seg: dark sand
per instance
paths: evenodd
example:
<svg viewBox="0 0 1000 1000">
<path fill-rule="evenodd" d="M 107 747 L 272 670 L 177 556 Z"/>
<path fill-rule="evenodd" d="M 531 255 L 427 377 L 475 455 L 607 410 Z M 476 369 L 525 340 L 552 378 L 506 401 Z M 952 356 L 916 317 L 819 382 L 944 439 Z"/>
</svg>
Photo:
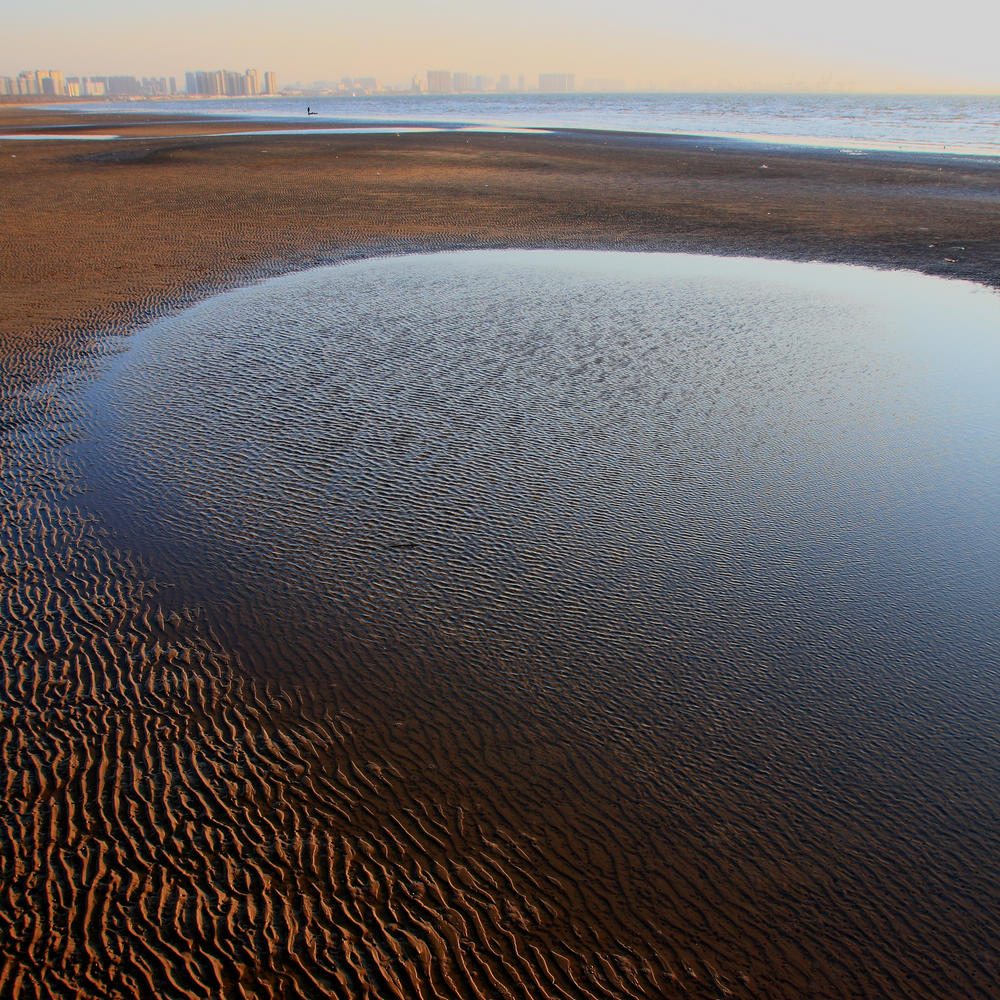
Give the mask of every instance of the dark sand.
<svg viewBox="0 0 1000 1000">
<path fill-rule="evenodd" d="M 553 246 L 699 251 L 902 267 L 1000 285 L 1000 163 L 967 159 L 768 150 L 702 140 L 591 135 L 198 136 L 205 124 L 146 117 L 81 118 L 2 108 L 0 132 L 68 126 L 136 135 L 123 143 L 0 143 L 2 425 L 0 781 L 0 996 L 209 997 L 993 997 L 999 977 L 988 871 L 965 869 L 962 854 L 921 856 L 921 824 L 947 814 L 900 808 L 880 836 L 842 816 L 825 816 L 814 795 L 755 817 L 755 802 L 682 792 L 674 802 L 649 801 L 623 749 L 563 740 L 530 704 L 483 704 L 481 716 L 456 716 L 432 680 L 490 669 L 480 642 L 455 630 L 426 651 L 406 650 L 410 672 L 396 676 L 397 651 L 338 636 L 324 654 L 341 666 L 328 692 L 307 689 L 315 650 L 296 648 L 294 622 L 269 648 L 242 655 L 77 508 L 86 475 L 65 458 L 83 417 L 74 389 L 116 344 L 108 337 L 223 288 L 318 263 L 362 255 L 452 247 Z M 845 754 L 884 763 L 884 787 L 855 789 L 860 814 L 873 814 L 911 766 L 880 747 L 844 746 Z M 301 662 L 292 685 L 267 669 L 277 648 Z M 989 822 L 991 802 L 951 802 Z"/>
<path fill-rule="evenodd" d="M 376 253 L 422 246 L 584 246 L 705 252 L 847 262 L 915 270 L 1000 285 L 1000 163 L 970 159 L 763 149 L 699 140 L 578 134 L 572 135 L 412 134 L 400 136 L 286 136 L 190 138 L 183 133 L 224 128 L 226 124 L 88 116 L 82 127 L 92 132 L 139 133 L 143 140 L 106 143 L 6 142 L 0 149 L 0 188 L 4 203 L 1 342 L 56 336 L 59 330 L 121 324 L 205 291 L 359 252 Z M 80 118 L 0 109 L 0 133 L 79 125 Z"/>
</svg>

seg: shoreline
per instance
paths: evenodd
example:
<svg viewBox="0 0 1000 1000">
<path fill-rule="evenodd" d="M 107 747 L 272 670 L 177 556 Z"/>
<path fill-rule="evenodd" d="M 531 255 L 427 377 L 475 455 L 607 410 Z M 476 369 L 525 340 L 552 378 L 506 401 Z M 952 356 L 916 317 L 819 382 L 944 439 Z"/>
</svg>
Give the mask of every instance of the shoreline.
<svg viewBox="0 0 1000 1000">
<path fill-rule="evenodd" d="M 95 126 L 85 120 L 98 111 L 74 111 L 63 108 L 43 108 L 38 111 L 57 117 L 49 133 L 40 132 L 37 126 L 12 126 L 14 130 L 0 136 L 0 140 L 63 140 L 84 137 L 106 141 L 122 141 L 133 137 L 170 138 L 183 134 L 203 138 L 211 136 L 365 134 L 420 132 L 439 132 L 449 134 L 492 133 L 508 135 L 541 134 L 560 137 L 662 140 L 671 145 L 691 144 L 710 151 L 765 152 L 784 151 L 871 157 L 892 161 L 930 158 L 940 162 L 974 162 L 986 166 L 1000 166 L 1000 149 L 974 148 L 959 150 L 912 141 L 893 144 L 869 140 L 789 134 L 612 129 L 599 126 L 543 125 L 420 118 L 323 118 L 314 123 L 300 115 L 265 116 L 227 111 L 214 114 L 149 110 L 143 118 L 131 109 L 109 109 L 103 112 L 107 126 L 114 124 L 116 115 L 125 134 L 95 134 Z M 159 134 L 142 131 L 162 122 L 172 131 Z M 211 131 L 190 132 L 195 125 Z"/>
<path fill-rule="evenodd" d="M 0 327 L 0 350 L 19 342 L 60 339 L 104 327 L 129 329 L 214 293 L 268 277 L 364 255 L 472 248 L 576 248 L 683 252 L 856 264 L 970 280 L 1000 289 L 1000 163 L 971 158 L 882 152 L 858 156 L 832 151 L 646 134 L 440 132 L 366 135 L 310 132 L 258 135 L 274 123 L 261 121 L 240 135 L 205 135 L 203 120 L 177 116 L 156 120 L 157 137 L 148 136 L 148 116 L 52 113 L 0 108 L 0 129 L 42 133 L 56 125 L 88 132 L 131 129 L 135 136 L 102 144 L 86 141 L 0 143 L 0 179 L 18 213 L 7 223 L 8 251 L 0 260 L 0 278 L 8 292 Z"/>
<path fill-rule="evenodd" d="M 539 134 L 565 138 L 597 138 L 662 142 L 669 146 L 691 145 L 710 152 L 788 152 L 872 157 L 881 160 L 975 163 L 987 167 L 1000 167 L 1000 150 L 976 149 L 961 150 L 929 146 L 915 140 L 893 144 L 872 140 L 788 134 L 612 129 L 599 126 L 546 125 L 422 118 L 376 118 L 354 117 L 309 119 L 304 115 L 261 115 L 228 109 L 224 112 L 159 110 L 151 100 L 142 113 L 132 108 L 93 108 L 77 110 L 56 105 L 38 106 L 0 103 L 0 128 L 11 127 L 0 139 L 31 138 L 61 139 L 65 136 L 44 134 L 45 127 L 81 136 L 104 131 L 112 124 L 120 125 L 127 134 L 101 135 L 100 139 L 122 141 L 134 137 L 168 139 L 183 135 L 202 138 L 259 134 L 377 134 L 381 131 L 428 131 L 452 134 L 482 132 L 507 135 Z M 167 133 L 151 134 L 144 130 L 159 125 L 167 126 Z M 194 127 L 212 127 L 212 132 L 193 132 Z"/>
<path fill-rule="evenodd" d="M 953 145 L 916 138 L 879 139 L 817 134 L 811 132 L 759 131 L 751 128 L 736 132 L 659 126 L 622 129 L 619 124 L 584 124 L 569 122 L 543 124 L 513 119 L 493 120 L 488 113 L 471 119 L 434 117 L 431 109 L 434 103 L 433 95 L 401 94 L 370 95 L 366 98 L 333 98 L 329 95 L 307 95 L 260 98 L 175 96 L 129 100 L 83 98 L 66 102 L 34 103 L 36 109 L 50 113 L 76 115 L 100 114 L 113 117 L 135 117 L 140 107 L 146 115 L 165 119 L 202 118 L 207 122 L 220 121 L 284 124 L 292 123 L 292 129 L 321 129 L 395 125 L 402 128 L 420 126 L 444 131 L 465 128 L 504 132 L 535 131 L 564 134 L 609 134 L 730 142 L 746 148 L 766 149 L 771 147 L 843 152 L 859 155 L 879 153 L 1000 161 L 1000 147 L 994 141 L 979 146 L 963 141 Z M 422 117 L 409 116 L 402 118 L 384 112 L 397 98 L 402 102 L 416 100 L 424 102 Z M 291 106 L 322 99 L 328 105 L 315 122 L 291 110 Z M 382 113 L 377 117 L 356 113 L 368 99 L 382 105 Z M 963 95 L 909 95 L 915 97 L 938 97 L 954 99 Z M 343 116 L 337 116 L 337 103 L 348 111 Z M 241 104 L 245 100 L 254 109 L 248 112 Z M 17 100 L 7 100 L 7 107 L 17 107 Z M 266 108 L 272 101 L 282 109 Z M 453 95 L 441 95 L 446 103 Z M 479 95 L 488 101 L 495 95 Z M 763 94 L 765 100 L 779 95 Z M 177 105 L 189 105 L 182 111 Z"/>
</svg>

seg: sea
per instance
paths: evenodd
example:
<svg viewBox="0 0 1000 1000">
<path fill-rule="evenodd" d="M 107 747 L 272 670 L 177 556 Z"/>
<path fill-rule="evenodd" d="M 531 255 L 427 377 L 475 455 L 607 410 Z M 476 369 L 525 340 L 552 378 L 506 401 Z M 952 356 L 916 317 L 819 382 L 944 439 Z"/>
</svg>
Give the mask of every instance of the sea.
<svg viewBox="0 0 1000 1000">
<path fill-rule="evenodd" d="M 143 111 L 275 120 L 299 123 L 310 109 L 309 123 L 319 127 L 332 125 L 390 127 L 585 130 L 712 137 L 766 144 L 796 145 L 857 151 L 878 150 L 1000 157 L 1000 95 L 873 95 L 851 94 L 644 93 L 519 94 L 399 95 L 344 97 L 303 96 L 250 99 L 186 99 L 140 102 Z M 136 112 L 139 101 L 93 104 L 94 111 Z"/>
</svg>

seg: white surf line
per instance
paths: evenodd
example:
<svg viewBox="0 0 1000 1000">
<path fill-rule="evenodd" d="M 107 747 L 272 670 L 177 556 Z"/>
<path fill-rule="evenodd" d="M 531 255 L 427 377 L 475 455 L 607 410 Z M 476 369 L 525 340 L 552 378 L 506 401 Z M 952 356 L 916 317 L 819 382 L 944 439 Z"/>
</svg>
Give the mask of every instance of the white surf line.
<svg viewBox="0 0 1000 1000">
<path fill-rule="evenodd" d="M 461 133 L 524 134 L 550 134 L 553 129 L 494 126 L 411 126 L 389 127 L 377 126 L 373 127 L 339 127 L 304 129 L 286 129 L 156 135 L 84 134 L 0 134 L 0 141 L 78 141 L 147 140 L 290 135 L 393 135 L 420 133 Z"/>
</svg>

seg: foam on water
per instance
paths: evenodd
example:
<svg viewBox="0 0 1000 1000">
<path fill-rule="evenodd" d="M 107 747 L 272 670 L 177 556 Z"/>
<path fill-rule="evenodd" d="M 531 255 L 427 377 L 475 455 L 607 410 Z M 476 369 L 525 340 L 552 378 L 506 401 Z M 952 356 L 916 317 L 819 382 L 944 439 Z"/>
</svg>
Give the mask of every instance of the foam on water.
<svg viewBox="0 0 1000 1000">
<path fill-rule="evenodd" d="M 270 129 L 251 131 L 214 132 L 188 135 L 188 139 L 222 135 L 229 136 L 321 135 L 337 136 L 350 135 L 397 135 L 441 132 L 521 134 L 543 134 L 546 130 L 503 126 L 387 126 L 370 125 L 362 127 L 339 127 L 291 129 Z M 29 134 L 0 134 L 0 141 L 109 141 L 135 139 L 134 136 L 114 134 L 92 134 L 67 131 L 63 133 Z M 142 138 L 165 138 L 169 135 L 159 136 L 145 136 Z"/>
</svg>

